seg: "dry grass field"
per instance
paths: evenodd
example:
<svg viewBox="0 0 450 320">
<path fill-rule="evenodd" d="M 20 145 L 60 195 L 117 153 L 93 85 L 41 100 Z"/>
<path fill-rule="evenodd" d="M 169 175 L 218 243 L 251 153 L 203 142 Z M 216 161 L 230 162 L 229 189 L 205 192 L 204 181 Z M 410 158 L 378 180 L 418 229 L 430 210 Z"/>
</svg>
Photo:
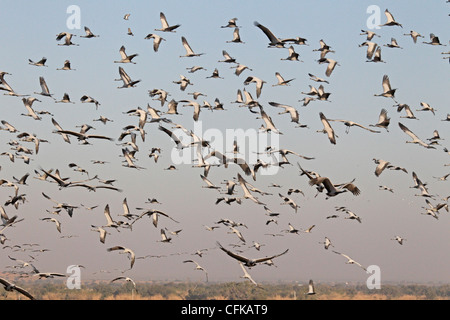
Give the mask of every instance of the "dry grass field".
<svg viewBox="0 0 450 320">
<path fill-rule="evenodd" d="M 257 287 L 248 282 L 200 283 L 172 282 L 136 282 L 136 291 L 130 283 L 89 282 L 82 285 L 80 289 L 68 289 L 64 282 L 57 280 L 47 282 L 32 281 L 15 282 L 24 288 L 38 300 L 169 300 L 173 301 L 182 300 L 243 300 L 247 301 L 256 300 L 275 300 L 279 301 L 286 300 L 450 300 L 450 285 L 402 284 L 387 284 L 378 289 L 369 290 L 364 284 L 333 284 L 321 283 L 315 285 L 316 295 L 306 295 L 307 286 L 298 286 L 291 283 L 267 284 Z M 28 299 L 16 292 L 8 292 L 0 287 L 0 300 Z"/>
</svg>

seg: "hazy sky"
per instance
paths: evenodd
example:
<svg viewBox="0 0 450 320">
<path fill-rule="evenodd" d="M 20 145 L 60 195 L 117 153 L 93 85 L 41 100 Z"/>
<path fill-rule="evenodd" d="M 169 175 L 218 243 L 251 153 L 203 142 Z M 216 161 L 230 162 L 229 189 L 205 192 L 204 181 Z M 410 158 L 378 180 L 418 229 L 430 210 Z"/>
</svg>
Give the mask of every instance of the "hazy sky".
<svg viewBox="0 0 450 320">
<path fill-rule="evenodd" d="M 288 253 L 274 260 L 275 266 L 260 265 L 249 270 L 255 281 L 366 281 L 368 274 L 331 250 L 345 253 L 365 266 L 380 266 L 382 281 L 450 282 L 449 213 L 441 209 L 437 219 L 424 214 L 425 200 L 413 186 L 412 172 L 416 172 L 434 198 L 429 199 L 434 206 L 450 195 L 449 182 L 436 179 L 450 173 L 450 155 L 443 151 L 450 139 L 450 122 L 443 121 L 449 112 L 449 63 L 442 52 L 449 52 L 448 4 L 444 1 L 317 1 L 313 7 L 304 1 L 263 1 L 48 1 L 30 2 L 2 1 L 1 22 L 3 31 L 0 70 L 11 73 L 4 78 L 17 93 L 31 95 L 42 101 L 32 104 L 36 111 L 47 110 L 53 115 L 41 115 L 41 121 L 20 115 L 27 112 L 20 97 L 0 95 L 1 117 L 20 130 L 46 140 L 27 165 L 18 157 L 13 164 L 6 155 L 0 157 L 0 178 L 11 181 L 29 173 L 27 185 L 19 185 L 19 194 L 26 194 L 26 201 L 16 209 L 4 203 L 14 194 L 14 188 L 0 187 L 1 203 L 9 217 L 16 215 L 25 220 L 3 232 L 9 240 L 4 245 L 36 243 L 48 252 L 0 250 L 0 270 L 7 271 L 14 263 L 7 256 L 29 261 L 34 256 L 33 264 L 41 271 L 65 273 L 68 265 L 84 264 L 83 279 L 109 279 L 124 274 L 137 280 L 204 280 L 204 274 L 183 261 L 192 258 L 208 271 L 209 281 L 244 281 L 238 262 L 216 248 L 216 240 L 230 250 L 251 258 L 265 257 L 289 249 Z M 206 185 L 200 178 L 204 169 L 192 167 L 197 156 L 194 148 L 185 150 L 186 163 L 177 165 L 177 171 L 163 170 L 176 161 L 173 141 L 158 129 L 158 123 L 146 123 L 146 141 L 137 136 L 136 164 L 144 169 L 125 168 L 119 137 L 125 126 L 138 124 L 138 118 L 124 114 L 131 109 L 152 107 L 165 112 L 168 106 L 151 99 L 148 90 L 163 89 L 170 93 L 168 100 L 193 100 L 193 91 L 204 93 L 196 101 L 213 103 L 217 97 L 224 105 L 225 111 L 201 110 L 199 122 L 193 122 L 193 107 L 178 106 L 179 115 L 166 115 L 174 122 L 214 140 L 209 151 L 224 146 L 231 152 L 233 139 L 225 139 L 227 130 L 245 130 L 249 134 L 257 132 L 263 123 L 258 115 L 235 103 L 237 90 L 247 90 L 263 107 L 282 134 L 268 133 L 270 143 L 276 148 L 285 148 L 315 159 L 307 160 L 289 154 L 290 163 L 273 174 L 258 171 L 255 181 L 234 164 L 211 168 L 207 178 L 217 186 L 240 173 L 248 182 L 272 195 L 253 194 L 279 216 L 270 225 L 264 207 L 249 200 L 229 205 L 215 202 L 222 195 L 216 190 L 202 188 Z M 141 214 L 136 208 L 158 209 L 173 217 L 178 223 L 161 216 L 157 229 L 147 216 L 133 224 L 133 229 L 109 229 L 105 244 L 100 243 L 99 234 L 90 227 L 107 224 L 103 211 L 108 203 L 114 220 L 122 220 L 122 202 L 126 197 L 132 213 Z M 80 187 L 60 189 L 55 183 L 34 179 L 36 170 L 58 170 L 71 180 L 82 180 L 88 176 L 69 167 L 70 162 L 76 164 L 102 179 L 115 179 L 114 185 L 123 192 L 103 189 L 92 192 Z M 328 177 L 335 183 L 354 182 L 362 192 L 358 197 L 347 192 L 327 200 L 324 192 L 318 195 L 305 176 L 300 176 L 297 161 L 304 168 Z M 378 6 L 380 25 L 386 22 L 385 9 L 389 10 L 403 27 L 389 26 L 373 29 L 379 36 L 372 40 L 381 46 L 383 63 L 366 63 L 366 47 L 359 47 L 367 38 L 360 33 L 378 20 L 377 11 L 368 11 L 369 6 Z M 337 135 L 336 146 L 329 142 L 319 117 L 320 111 L 329 119 L 351 120 L 366 126 L 376 123 L 383 107 L 391 120 L 388 131 L 380 127 L 377 134 L 353 126 L 347 134 L 344 123 L 330 122 Z M 288 56 L 288 48 L 268 48 L 268 37 L 253 24 L 256 20 L 280 38 L 302 37 L 307 39 L 307 45 L 292 45 L 303 62 L 281 60 Z M 78 131 L 81 124 L 93 125 L 90 133 L 112 137 L 115 141 L 91 140 L 92 145 L 80 145 L 72 135 L 70 145 L 54 132 L 52 117 L 66 130 Z M 332 102 L 316 101 L 302 107 L 303 92 L 322 84 L 309 80 L 308 72 L 327 80 L 323 85 Z M 406 112 L 398 112 L 393 99 L 373 95 L 382 93 L 382 77 L 389 75 L 397 103 L 408 104 L 419 120 L 401 118 Z M 432 150 L 406 142 L 411 139 L 399 128 L 398 121 L 404 124 L 426 142 L 437 129 L 442 139 Z M 334 50 L 326 56 L 339 62 L 330 77 L 325 76 L 326 65 L 317 63 L 321 38 Z M 223 223 L 211 233 L 203 225 L 214 226 L 222 217 L 244 223 L 248 228 L 238 227 L 247 241 L 244 245 Z M 269 102 L 276 102 L 296 107 L 306 128 L 299 128 Z M 137 259 L 131 271 L 126 255 L 105 250 L 116 245 L 132 248 L 137 256 L 164 255 L 160 258 Z M 49 214 L 55 204 L 42 196 L 42 191 L 55 200 L 78 206 L 71 219 L 64 210 L 58 216 Z M 41 75 L 58 101 L 67 92 L 74 104 L 55 104 L 54 99 L 37 95 Z M 34 149 L 33 143 L 20 141 L 16 133 L 0 131 L 1 152 L 12 152 L 10 142 L 16 139 L 23 146 Z M 141 80 L 135 88 L 118 89 L 119 65 L 135 80 Z M 222 50 L 251 69 L 236 77 L 230 64 L 223 62 Z M 374 158 L 405 168 L 408 172 L 387 170 L 376 178 Z M 279 193 L 286 195 L 289 188 L 300 189 L 305 193 L 290 195 L 300 206 L 297 212 L 282 203 Z M 174 34 L 154 30 L 161 27 L 159 12 L 164 12 L 170 25 L 181 24 Z M 255 84 L 243 85 L 248 75 L 266 80 L 260 97 L 256 98 Z M 233 28 L 223 28 L 231 18 L 237 18 L 242 43 L 232 43 Z M 138 53 L 133 64 L 116 64 L 122 44 L 128 54 Z M 59 46 L 55 36 L 61 32 L 72 32 L 75 46 Z M 161 243 L 160 228 L 183 230 L 168 243 Z M 258 148 L 253 140 L 239 149 L 249 158 L 254 150 L 263 151 L 264 140 Z M 143 39 L 151 32 L 164 37 L 157 53 L 153 51 L 153 40 Z M 282 232 L 290 224 L 303 230 L 315 225 L 311 233 L 290 234 Z M 183 35 L 199 56 L 187 58 L 181 40 Z M 347 215 L 334 209 L 343 206 L 360 216 L 362 222 L 346 219 Z M 183 92 L 175 82 L 181 74 L 193 82 Z M 291 81 L 289 86 L 276 86 L 275 71 Z M 100 101 L 100 107 L 79 102 L 84 94 Z M 39 220 L 46 217 L 58 218 L 63 228 L 60 235 L 53 223 Z M 149 156 L 151 147 L 163 148 L 157 164 Z M 79 18 L 68 7 L 78 5 L 80 29 L 68 29 Z M 433 32 L 446 47 L 427 45 Z M 100 38 L 82 39 L 84 25 Z M 29 66 L 28 59 L 37 61 L 47 57 L 46 67 Z M 410 36 L 405 36 L 411 29 L 425 36 L 414 43 Z M 430 104 L 437 112 L 419 111 L 421 101 Z M 75 71 L 59 71 L 67 58 Z M 326 251 L 320 242 L 330 238 L 334 246 Z M 105 124 L 93 121 L 101 116 L 115 120 Z M 407 239 L 402 246 L 392 239 L 396 234 Z M 386 47 L 394 37 L 402 48 Z M 187 67 L 201 66 L 205 69 L 189 74 Z M 216 67 L 222 79 L 208 78 Z M 254 240 L 264 245 L 259 252 L 252 246 Z M 206 248 L 210 249 L 201 257 L 191 254 Z M 91 159 L 108 161 L 105 165 L 92 164 Z M 394 192 L 379 190 L 381 184 L 393 188 Z M 162 204 L 144 203 L 150 198 L 157 198 Z M 90 212 L 80 205 L 99 206 Z M 236 196 L 243 197 L 242 189 L 236 185 Z M 269 187 L 273 182 L 282 188 Z M 339 218 L 326 219 L 335 213 Z M 130 27 L 134 36 L 126 34 Z"/>
</svg>

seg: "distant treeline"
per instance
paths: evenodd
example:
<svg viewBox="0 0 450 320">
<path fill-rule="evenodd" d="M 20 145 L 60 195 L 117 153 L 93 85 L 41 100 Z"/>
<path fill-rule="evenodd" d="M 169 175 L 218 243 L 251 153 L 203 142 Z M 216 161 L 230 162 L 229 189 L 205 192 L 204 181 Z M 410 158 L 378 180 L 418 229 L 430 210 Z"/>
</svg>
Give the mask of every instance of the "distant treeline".
<svg viewBox="0 0 450 320">
<path fill-rule="evenodd" d="M 311 296 L 305 295 L 308 290 L 307 285 L 302 285 L 285 283 L 279 284 L 263 284 L 259 287 L 247 282 L 204 283 L 178 282 L 159 283 L 137 282 L 135 291 L 132 284 L 127 282 L 84 282 L 80 289 L 68 289 L 65 283 L 58 281 L 26 282 L 22 283 L 18 283 L 34 295 L 36 299 L 45 300 L 143 300 L 227 300 L 300 300 L 309 299 L 332 300 L 406 300 L 414 299 L 429 300 L 450 300 L 450 284 L 440 285 L 405 284 L 385 284 L 379 289 L 368 289 L 366 285 L 326 284 L 319 283 L 315 285 L 316 295 Z M 0 287 L 0 299 L 25 299 L 14 292 L 8 292 Z"/>
</svg>

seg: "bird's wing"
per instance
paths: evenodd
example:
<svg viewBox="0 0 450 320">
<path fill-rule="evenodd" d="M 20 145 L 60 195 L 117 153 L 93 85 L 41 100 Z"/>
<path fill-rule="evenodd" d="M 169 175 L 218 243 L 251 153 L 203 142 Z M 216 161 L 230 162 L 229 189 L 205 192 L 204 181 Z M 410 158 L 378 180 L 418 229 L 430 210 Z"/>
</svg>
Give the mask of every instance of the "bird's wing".
<svg viewBox="0 0 450 320">
<path fill-rule="evenodd" d="M 121 276 L 116 278 L 115 278 L 110 281 L 110 283 L 120 280 L 123 280 L 127 278 L 123 276 Z"/>
<path fill-rule="evenodd" d="M 228 60 L 232 60 L 233 58 L 224 50 L 223 49 L 222 53 L 225 59 Z"/>
<path fill-rule="evenodd" d="M 234 227 L 230 227 L 230 228 L 233 232 L 234 233 L 236 234 L 241 241 L 246 242 L 246 241 L 241 232 L 235 228 Z"/>
<path fill-rule="evenodd" d="M 293 107 L 285 105 L 275 102 L 269 102 L 269 103 L 271 106 L 285 108 L 283 109 L 288 110 L 292 108 Z"/>
<path fill-rule="evenodd" d="M 201 175 L 200 176 L 205 183 L 209 186 L 211 187 L 215 187 L 214 184 L 209 181 L 205 176 Z"/>
<path fill-rule="evenodd" d="M 221 244 L 217 242 L 218 245 L 221 250 L 222 250 L 230 256 L 240 261 L 245 263 L 249 261 L 250 260 L 244 257 L 234 253 L 224 248 Z"/>
<path fill-rule="evenodd" d="M 334 251 L 332 251 L 339 254 L 344 257 L 349 261 L 353 261 L 356 265 L 356 260 L 355 262 L 352 258 L 345 254 Z"/>
<path fill-rule="evenodd" d="M 136 167 L 132 160 L 131 155 L 130 157 L 130 153 L 127 148 L 123 148 L 125 149 L 122 149 L 122 152 L 128 164 L 128 166 L 132 167 Z"/>
<path fill-rule="evenodd" d="M 173 132 L 164 127 L 160 126 L 159 125 L 158 129 L 164 132 L 171 137 L 174 142 L 175 142 L 177 146 L 181 146 L 182 144 L 180 140 L 179 141 L 178 137 L 173 134 Z"/>
<path fill-rule="evenodd" d="M 376 168 L 375 171 L 375 175 L 378 176 L 379 176 L 389 163 L 390 162 L 380 161 L 379 162 L 379 163 Z"/>
<path fill-rule="evenodd" d="M 383 108 L 380 112 L 378 123 L 382 123 L 386 121 L 387 120 L 388 120 L 387 114 L 387 110 Z"/>
<path fill-rule="evenodd" d="M 184 263 L 196 263 L 192 260 L 186 260 L 184 261 L 182 262 Z"/>
<path fill-rule="evenodd" d="M 233 32 L 233 40 L 240 40 L 239 28 L 237 27 L 236 27 Z"/>
<path fill-rule="evenodd" d="M 185 37 L 183 35 L 182 39 L 182 43 L 187 53 L 187 55 L 189 55 L 194 54 L 193 50 L 192 50 Z"/>
<path fill-rule="evenodd" d="M 239 263 L 241 267 L 244 272 L 244 278 L 246 278 L 252 282 L 253 284 L 258 285 L 251 276 L 245 268 L 243 264 L 241 263 Z"/>
<path fill-rule="evenodd" d="M 349 258 L 349 257 L 337 251 L 333 250 L 331 251 L 337 254 L 341 255 L 347 258 Z"/>
<path fill-rule="evenodd" d="M 184 260 L 183 263 L 194 263 L 197 267 L 202 269 L 203 271 L 203 269 L 196 261 L 192 260 Z"/>
<path fill-rule="evenodd" d="M 285 81 L 284 79 L 279 72 L 276 72 L 275 75 L 277 79 L 279 84 L 283 83 Z"/>
<path fill-rule="evenodd" d="M 127 281 L 131 282 L 135 290 L 136 290 L 136 285 L 135 281 L 130 278 L 127 277 L 126 280 Z"/>
<path fill-rule="evenodd" d="M 268 129 L 274 130 L 274 131 L 278 132 L 278 131 L 273 122 L 270 116 L 260 107 L 260 112 L 261 116 L 264 121 L 267 128 Z"/>
<path fill-rule="evenodd" d="M 62 32 L 58 34 L 56 40 L 61 40 L 65 35 L 66 37 L 66 33 L 64 32 Z"/>
<path fill-rule="evenodd" d="M 113 138 L 99 135 L 87 135 L 88 138 L 96 139 L 100 139 L 112 141 L 114 140 Z"/>
<path fill-rule="evenodd" d="M 421 182 L 418 178 L 417 174 L 414 172 L 412 172 L 413 179 L 416 185 L 422 184 L 421 183 Z"/>
<path fill-rule="evenodd" d="M 368 44 L 367 55 L 367 59 L 372 59 L 372 57 L 376 48 L 377 48 L 377 44 L 373 42 L 369 42 Z"/>
<path fill-rule="evenodd" d="M 116 246 L 108 248 L 107 247 L 107 251 L 109 252 L 111 251 L 122 250 L 126 249 L 122 246 Z"/>
<path fill-rule="evenodd" d="M 84 136 L 84 135 L 78 132 L 76 132 L 68 130 L 58 130 L 55 132 L 59 133 L 71 135 L 73 135 L 79 138 L 83 138 Z"/>
<path fill-rule="evenodd" d="M 244 198 L 253 198 L 253 196 L 250 192 L 246 184 L 247 183 L 243 177 L 238 173 L 238 180 L 241 187 L 244 192 Z"/>
<path fill-rule="evenodd" d="M 127 59 L 128 55 L 127 57 L 125 46 L 121 46 L 120 50 L 119 48 L 119 52 L 120 54 L 122 59 Z"/>
<path fill-rule="evenodd" d="M 291 55 L 295 54 L 295 50 L 294 50 L 293 46 L 291 46 L 288 48 L 289 56 L 293 56 Z"/>
<path fill-rule="evenodd" d="M 86 26 L 85 25 L 84 29 L 86 33 L 86 35 L 93 35 L 93 34 L 90 29 Z"/>
<path fill-rule="evenodd" d="M 385 15 L 387 18 L 387 23 L 392 22 L 396 21 L 395 20 L 392 14 L 386 9 L 384 13 L 385 13 Z"/>
<path fill-rule="evenodd" d="M 67 276 L 65 274 L 57 273 L 49 273 L 50 276 L 65 277 Z"/>
<path fill-rule="evenodd" d="M 353 122 L 353 125 L 369 131 L 375 133 L 380 133 L 380 131 L 374 130 L 373 130 L 362 125 L 358 123 Z"/>
<path fill-rule="evenodd" d="M 157 52 L 159 48 L 161 41 L 165 39 L 161 38 L 162 37 L 156 37 L 155 35 L 153 46 L 154 51 Z"/>
<path fill-rule="evenodd" d="M 55 222 L 57 230 L 61 233 L 61 225 L 60 221 L 54 218 L 52 218 L 51 221 Z"/>
<path fill-rule="evenodd" d="M 127 198 L 124 198 L 122 205 L 123 207 L 124 215 L 129 215 L 130 212 L 129 209 L 127 202 Z"/>
<path fill-rule="evenodd" d="M 32 106 L 27 103 L 25 103 L 25 106 L 30 115 L 34 118 L 37 118 L 37 115 L 35 111 L 32 107 Z"/>
<path fill-rule="evenodd" d="M 169 25 L 165 16 L 163 12 L 160 12 L 160 18 L 162 26 L 162 29 L 166 29 L 170 26 Z"/>
<path fill-rule="evenodd" d="M 122 67 L 119 67 L 119 73 L 121 78 L 124 83 L 125 84 L 129 84 L 131 81 L 131 79 Z"/>
<path fill-rule="evenodd" d="M 178 223 L 180 222 L 176 220 L 171 217 L 167 214 L 161 211 L 157 210 L 152 210 L 153 213 L 160 214 L 168 218 L 177 223 Z"/>
<path fill-rule="evenodd" d="M 100 233 L 100 241 L 103 243 L 105 243 L 106 235 L 107 234 L 105 229 L 104 229 L 100 227 L 98 229 Z"/>
<path fill-rule="evenodd" d="M 24 295 L 30 299 L 31 300 L 35 300 L 35 297 L 29 293 L 29 292 L 22 288 L 17 286 L 12 287 L 18 292 Z"/>
<path fill-rule="evenodd" d="M 274 44 L 282 42 L 266 27 L 262 25 L 255 21 L 254 24 L 256 26 L 261 29 L 264 33 L 269 39 L 271 44 Z"/>
<path fill-rule="evenodd" d="M 381 47 L 378 46 L 375 52 L 374 59 L 374 60 L 379 59 L 377 60 L 381 61 Z"/>
<path fill-rule="evenodd" d="M 160 233 L 163 241 L 169 240 L 168 239 L 168 238 L 163 228 L 162 230 L 161 228 Z"/>
<path fill-rule="evenodd" d="M 269 257 L 260 258 L 255 260 L 256 263 L 258 263 L 273 259 L 282 255 L 286 254 L 289 250 L 290 249 L 286 249 L 285 251 L 279 254 Z"/>
<path fill-rule="evenodd" d="M 355 185 L 352 183 L 347 183 L 343 185 L 342 188 L 349 190 L 352 194 L 356 196 L 360 194 L 361 192 L 359 188 Z"/>
<path fill-rule="evenodd" d="M 256 91 L 257 95 L 258 99 L 261 94 L 264 82 L 265 81 L 260 80 L 258 81 L 257 82 Z"/>
<path fill-rule="evenodd" d="M 320 113 L 320 118 L 330 141 L 332 144 L 336 144 L 336 140 L 333 128 L 332 128 L 327 119 L 321 111 Z"/>
<path fill-rule="evenodd" d="M 3 90 L 9 91 L 9 92 L 13 93 L 14 91 L 7 82 L 3 79 L 1 81 L 0 79 L 0 83 L 4 86 L 6 87 L 4 88 L 0 88 Z"/>
<path fill-rule="evenodd" d="M 330 61 L 328 64 L 328 66 L 326 70 L 326 76 L 329 77 L 330 77 L 337 63 L 334 61 Z"/>
<path fill-rule="evenodd" d="M 293 154 L 306 160 L 312 160 L 316 158 L 313 157 L 309 157 L 298 154 L 298 153 L 291 150 L 285 150 L 285 154 Z"/>
<path fill-rule="evenodd" d="M 318 93 L 319 97 L 323 96 L 325 93 L 324 86 L 322 85 L 320 85 L 317 91 L 318 91 Z"/>
<path fill-rule="evenodd" d="M 390 81 L 388 75 L 384 75 L 383 78 L 382 82 L 382 86 L 384 91 L 384 93 L 389 92 L 391 89 Z"/>
<path fill-rule="evenodd" d="M 42 191 L 42 195 L 46 198 L 55 203 L 58 204 L 58 202 L 54 200 L 47 195 L 43 192 Z M 43 171 L 48 175 L 49 175 L 49 172 Z"/>
<path fill-rule="evenodd" d="M 44 77 L 40 77 L 40 84 L 41 88 L 45 94 L 46 93 L 49 94 L 49 90 L 45 80 Z"/>
<path fill-rule="evenodd" d="M 318 89 L 313 86 L 309 85 L 310 89 L 310 92 L 308 92 L 312 95 L 319 95 L 319 93 Z"/>
<path fill-rule="evenodd" d="M 8 287 L 12 285 L 11 283 L 6 280 L 7 279 L 0 278 L 0 283 L 6 287 Z M 15 260 L 17 259 L 10 257 L 10 259 Z"/>
<path fill-rule="evenodd" d="M 218 151 L 214 150 L 209 153 L 209 154 L 204 157 L 204 160 L 206 160 L 210 158 L 210 157 L 214 157 L 218 158 L 225 167 L 226 169 L 228 166 L 228 162 L 229 160 L 225 155 Z"/>
<path fill-rule="evenodd" d="M 0 229 L 0 233 L 1 235 L 3 231 L 7 228 L 11 226 L 16 223 L 17 223 L 25 219 L 21 219 L 16 221 L 16 220 L 18 216 L 16 215 L 15 215 L 4 224 L 2 225 L 3 227 L 4 228 Z"/>
<path fill-rule="evenodd" d="M 252 175 L 253 179 L 256 180 L 254 172 L 250 166 L 243 159 L 239 158 L 235 158 L 234 157 L 233 162 L 239 165 L 242 170 L 243 170 L 246 175 Z"/>
<path fill-rule="evenodd" d="M 404 125 L 403 124 L 399 122 L 399 127 L 407 134 L 412 138 L 415 140 L 420 140 L 415 134 Z"/>
<path fill-rule="evenodd" d="M 334 185 L 331 182 L 329 178 L 324 177 L 322 180 L 322 183 L 324 187 L 325 187 L 328 192 L 333 191 L 335 191 L 336 190 Z"/>
<path fill-rule="evenodd" d="M 110 212 L 109 205 L 108 203 L 105 207 L 104 212 L 104 214 L 106 218 L 108 225 L 110 225 L 115 224 L 115 223 L 111 217 Z"/>
<path fill-rule="evenodd" d="M 14 131 L 15 129 L 13 126 L 6 121 L 4 120 L 2 120 L 1 123 L 7 127 L 9 129 Z"/>
<path fill-rule="evenodd" d="M 367 271 L 367 269 L 358 262 L 355 262 L 355 264 L 356 264 L 362 268 L 363 270 Z"/>
<path fill-rule="evenodd" d="M 126 251 L 129 255 L 130 263 L 130 268 L 132 268 L 133 267 L 135 262 L 135 257 L 136 259 L 134 251 L 130 250 L 131 249 L 126 249 Z"/>
</svg>

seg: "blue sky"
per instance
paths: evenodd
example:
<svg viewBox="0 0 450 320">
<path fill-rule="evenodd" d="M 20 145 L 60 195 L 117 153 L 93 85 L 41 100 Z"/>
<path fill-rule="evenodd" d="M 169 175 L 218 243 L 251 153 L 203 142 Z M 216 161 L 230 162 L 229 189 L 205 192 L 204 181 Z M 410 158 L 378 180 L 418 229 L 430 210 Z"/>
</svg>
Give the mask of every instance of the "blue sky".
<svg viewBox="0 0 450 320">
<path fill-rule="evenodd" d="M 121 245 L 133 248 L 137 256 L 168 255 L 160 259 L 139 259 L 127 275 L 138 280 L 204 280 L 203 275 L 181 261 L 194 258 L 208 271 L 210 281 L 240 281 L 240 266 L 222 251 L 212 248 L 202 258 L 190 255 L 198 249 L 215 247 L 217 240 L 226 245 L 240 242 L 224 225 L 212 232 L 206 231 L 203 225 L 214 225 L 221 217 L 244 222 L 249 228 L 240 228 L 248 242 L 241 249 L 247 257 L 267 256 L 289 249 L 289 253 L 275 260 L 276 268 L 263 265 L 249 270 L 256 281 L 366 281 L 368 275 L 320 245 L 326 235 L 332 240 L 335 250 L 345 253 L 363 264 L 380 266 L 382 281 L 449 282 L 448 232 L 449 214 L 442 209 L 438 219 L 422 214 L 426 199 L 415 196 L 411 172 L 416 172 L 437 198 L 431 202 L 436 204 L 449 195 L 448 181 L 436 180 L 449 172 L 450 157 L 442 149 L 449 146 L 449 122 L 440 121 L 450 112 L 448 62 L 441 53 L 449 51 L 448 6 L 443 0 L 430 3 L 422 1 L 318 1 L 314 7 L 300 1 L 171 1 L 157 2 L 127 1 L 41 1 L 37 3 L 3 1 L 0 14 L 3 32 L 0 70 L 12 73 L 4 78 L 16 92 L 38 97 L 43 102 L 32 105 L 37 110 L 48 110 L 65 130 L 75 130 L 84 122 L 95 127 L 94 133 L 113 137 L 115 141 L 92 141 L 92 145 L 67 144 L 53 131 L 52 116 L 45 115 L 38 121 L 19 115 L 26 111 L 20 98 L 1 95 L 2 119 L 25 131 L 47 140 L 28 166 L 19 159 L 12 163 L 4 155 L 0 159 L 0 178 L 9 180 L 29 172 L 28 185 L 19 188 L 28 200 L 18 208 L 3 206 L 9 216 L 17 215 L 25 220 L 5 232 L 10 245 L 33 242 L 52 251 L 38 254 L 36 266 L 45 271 L 63 272 L 71 264 L 85 264 L 84 277 L 108 279 L 120 273 L 129 265 L 126 256 L 105 251 L 110 246 Z M 188 93 L 198 91 L 208 95 L 197 99 L 199 103 L 219 98 L 227 111 L 202 110 L 200 116 L 202 128 L 224 133 L 228 129 L 258 130 L 262 123 L 255 115 L 231 102 L 236 99 L 236 92 L 245 88 L 256 98 L 255 84 L 243 85 L 246 76 L 256 76 L 266 81 L 259 101 L 283 135 L 270 134 L 280 146 L 316 158 L 312 160 L 289 157 L 291 163 L 273 175 L 258 174 L 256 181 L 244 177 L 257 187 L 274 195 L 258 197 L 272 210 L 280 213 L 277 224 L 266 225 L 267 217 L 262 207 L 246 199 L 241 205 L 214 204 L 219 192 L 203 188 L 202 170 L 189 164 L 180 165 L 177 171 L 164 171 L 172 162 L 173 142 L 152 123 L 146 124 L 146 142 L 139 140 L 138 165 L 146 169 L 138 170 L 123 167 L 118 137 L 126 125 L 137 124 L 137 118 L 123 114 L 130 109 L 151 107 L 165 111 L 167 107 L 149 98 L 148 91 L 159 88 L 170 92 L 169 100 L 193 99 Z M 161 217 L 156 229 L 148 218 L 140 220 L 129 230 L 111 230 L 104 245 L 90 226 L 105 224 L 103 209 L 109 203 L 113 217 L 118 218 L 124 197 L 132 209 L 139 207 L 159 209 L 178 220 L 179 224 Z M 58 168 L 64 176 L 77 180 L 85 177 L 67 166 L 73 162 L 104 179 L 114 179 L 121 193 L 109 190 L 88 191 L 83 188 L 60 189 L 54 184 L 33 179 L 34 170 Z M 369 5 L 379 6 L 383 22 L 386 7 L 404 27 L 381 27 L 375 40 L 382 48 L 383 63 L 366 63 L 363 30 L 367 29 Z M 339 183 L 354 180 L 362 192 L 358 198 L 347 193 L 326 200 L 324 194 L 315 197 L 315 190 L 299 172 L 297 164 Z M 347 135 L 343 123 L 331 123 L 338 137 L 336 145 L 330 144 L 326 136 L 315 131 L 322 130 L 319 111 L 331 119 L 347 119 L 366 125 L 375 124 L 383 107 L 391 119 L 389 130 L 374 134 L 353 126 Z M 268 38 L 254 24 L 256 20 L 281 38 L 304 37 L 309 46 L 293 46 L 303 62 L 281 61 L 288 56 L 287 49 L 267 48 Z M 58 234 L 53 225 L 40 220 L 48 216 L 53 204 L 42 196 L 42 191 L 60 201 L 98 207 L 91 212 L 79 207 L 72 218 L 61 212 L 62 233 Z M 320 85 L 309 80 L 308 72 L 327 79 L 326 91 L 331 93 L 330 102 L 314 101 L 304 108 L 300 102 L 310 85 Z M 398 102 L 408 104 L 420 120 L 401 119 L 392 99 L 373 96 L 382 92 L 381 82 L 384 74 L 388 74 Z M 400 121 L 425 141 L 437 129 L 444 140 L 433 150 L 404 142 L 410 138 L 398 128 Z M 322 38 L 335 52 L 326 56 L 340 62 L 329 79 L 325 75 L 326 65 L 317 63 L 319 42 Z M 84 30 L 68 30 L 69 5 L 79 5 L 81 28 L 88 26 L 99 38 L 83 39 Z M 208 177 L 216 185 L 243 172 L 233 165 L 228 168 L 213 166 Z M 300 122 L 310 128 L 296 128 L 287 115 L 268 105 L 272 101 L 294 106 L 300 114 Z M 66 91 L 76 104 L 55 104 L 51 98 L 38 96 L 40 76 L 44 76 L 51 92 L 58 101 Z M 289 188 L 300 188 L 306 195 L 291 195 L 301 205 L 298 213 L 280 203 L 279 192 L 285 194 Z M 194 131 L 193 107 L 182 107 L 180 102 L 179 115 L 168 118 Z M 408 169 L 408 173 L 386 170 L 379 178 L 374 175 L 374 157 Z M 217 62 L 223 59 L 222 49 L 250 68 L 237 77 L 229 64 Z M 136 88 L 118 89 L 119 65 L 134 79 L 141 80 Z M 303 230 L 314 224 L 313 233 L 286 234 L 282 237 L 266 236 L 287 228 L 289 222 Z M 0 253 L 1 271 L 11 264 L 8 255 L 27 260 L 27 253 L 2 249 Z M 159 12 L 164 12 L 170 24 L 182 24 L 175 33 L 155 32 L 160 26 Z M 220 27 L 236 16 L 243 44 L 231 43 L 233 29 Z M 160 243 L 159 229 L 184 229 L 170 244 Z M 78 35 L 72 40 L 80 46 L 57 46 L 56 35 L 64 31 Z M 122 44 L 129 54 L 138 53 L 134 64 L 116 64 Z M 0 143 L 2 151 L 10 151 L 8 142 L 17 138 L 15 134 L 0 130 Z M 362 223 L 344 218 L 345 214 L 335 211 L 336 206 L 345 206 L 362 218 Z M 201 57 L 183 58 L 182 35 Z M 152 41 L 143 38 L 154 32 L 165 38 L 157 53 L 152 50 Z M 286 79 L 295 78 L 288 87 L 274 87 L 276 71 Z M 182 92 L 174 82 L 186 75 L 194 84 Z M 102 103 L 98 109 L 79 100 L 86 93 Z M 147 156 L 153 146 L 164 150 L 157 164 Z M 444 46 L 425 45 L 430 33 L 437 35 Z M 427 102 L 437 110 L 435 115 L 419 111 L 421 102 Z M 46 56 L 48 67 L 29 66 L 28 59 L 37 60 Z M 424 35 L 416 44 L 404 33 L 414 30 Z M 4 203 L 13 193 L 12 188 L 1 187 L 0 196 Z M 76 71 L 57 71 L 68 58 Z M 403 50 L 383 47 L 395 37 Z M 115 120 L 105 125 L 92 121 L 101 115 Z M 397 234 L 408 239 L 402 247 L 390 239 Z M 199 64 L 206 69 L 191 74 L 185 69 Z M 250 247 L 253 240 L 265 244 L 259 252 Z M 208 79 L 215 67 L 224 79 Z M 148 198 L 157 198 L 163 205 L 144 204 Z M 393 187 L 394 193 L 378 190 L 379 184 Z M 107 165 L 92 165 L 92 159 L 109 161 Z M 325 219 L 332 214 L 339 214 L 339 219 Z M 281 184 L 281 189 L 269 187 L 271 183 Z M 60 239 L 62 234 L 78 237 Z M 135 36 L 126 35 L 129 27 Z M 127 12 L 130 20 L 122 19 Z M 231 141 L 217 141 L 225 145 Z"/>
</svg>

